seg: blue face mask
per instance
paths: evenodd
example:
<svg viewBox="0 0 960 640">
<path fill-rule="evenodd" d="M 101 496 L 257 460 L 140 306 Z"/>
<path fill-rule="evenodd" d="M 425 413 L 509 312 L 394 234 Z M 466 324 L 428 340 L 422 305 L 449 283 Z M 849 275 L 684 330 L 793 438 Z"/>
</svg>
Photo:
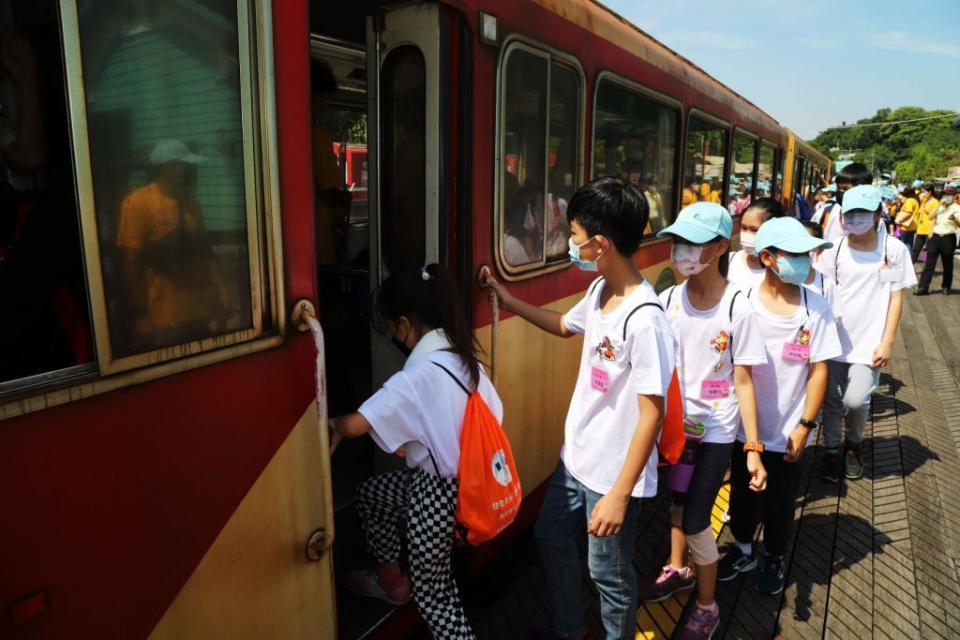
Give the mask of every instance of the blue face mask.
<svg viewBox="0 0 960 640">
<path fill-rule="evenodd" d="M 569 250 L 568 252 L 571 262 L 584 271 L 596 272 L 598 269 L 596 260 L 592 261 L 583 261 L 580 256 L 581 248 L 593 240 L 597 236 L 595 236 L 587 241 L 580 245 L 576 245 L 570 237 L 568 240 Z"/>
<path fill-rule="evenodd" d="M 804 283 L 809 274 L 811 267 L 811 261 L 809 255 L 801 256 L 777 256 L 778 272 L 778 277 L 785 283 L 796 285 L 800 285 Z"/>
</svg>

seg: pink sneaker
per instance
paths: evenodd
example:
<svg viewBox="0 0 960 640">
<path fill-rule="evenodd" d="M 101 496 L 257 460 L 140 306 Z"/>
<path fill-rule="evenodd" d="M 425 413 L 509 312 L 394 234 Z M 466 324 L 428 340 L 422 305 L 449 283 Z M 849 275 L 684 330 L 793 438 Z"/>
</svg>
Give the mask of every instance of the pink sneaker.
<svg viewBox="0 0 960 640">
<path fill-rule="evenodd" d="M 659 575 L 655 580 L 641 583 L 638 587 L 638 596 L 641 601 L 648 602 L 659 602 L 667 599 L 675 593 L 688 590 L 695 586 L 696 580 L 691 569 L 687 567 L 678 570 L 668 564 L 664 566 Z"/>
<path fill-rule="evenodd" d="M 715 602 L 712 606 L 706 607 L 696 603 L 678 635 L 674 636 L 676 640 L 710 640 L 720 624 L 719 608 Z"/>
<path fill-rule="evenodd" d="M 379 578 L 377 571 L 373 570 L 356 570 L 348 573 L 345 579 L 346 586 L 354 595 L 377 598 L 396 606 L 405 605 L 411 599 L 411 589 L 409 577 L 401 576 L 391 585 L 384 585 Z"/>
</svg>

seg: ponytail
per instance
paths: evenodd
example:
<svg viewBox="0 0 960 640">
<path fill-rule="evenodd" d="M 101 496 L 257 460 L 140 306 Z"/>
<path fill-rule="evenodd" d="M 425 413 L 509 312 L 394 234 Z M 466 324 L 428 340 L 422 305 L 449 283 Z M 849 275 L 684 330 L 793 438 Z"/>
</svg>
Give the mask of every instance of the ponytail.
<svg viewBox="0 0 960 640">
<path fill-rule="evenodd" d="M 476 389 L 480 378 L 480 364 L 477 356 L 478 348 L 464 310 L 463 300 L 452 274 L 445 267 L 434 263 L 420 269 L 400 272 L 391 275 L 375 293 L 374 308 L 380 319 L 394 321 L 403 316 L 408 317 L 421 335 L 426 328 L 442 330 L 451 345 L 450 351 L 459 356 L 469 371 L 472 387 Z"/>
</svg>

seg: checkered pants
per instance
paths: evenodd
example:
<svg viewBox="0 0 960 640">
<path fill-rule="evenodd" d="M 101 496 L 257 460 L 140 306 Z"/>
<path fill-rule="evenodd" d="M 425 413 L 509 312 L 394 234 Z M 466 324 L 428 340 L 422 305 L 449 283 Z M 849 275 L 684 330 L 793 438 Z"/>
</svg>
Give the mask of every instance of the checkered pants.
<svg viewBox="0 0 960 640">
<path fill-rule="evenodd" d="M 472 640 L 474 636 L 466 619 L 452 571 L 451 556 L 454 534 L 458 484 L 456 479 L 441 478 L 418 469 L 389 472 L 371 478 L 358 487 L 358 509 L 363 525 L 369 550 L 379 563 L 395 562 L 399 559 L 401 544 L 400 531 L 401 521 L 406 519 L 411 579 L 414 599 L 434 638 L 441 640 Z"/>
</svg>

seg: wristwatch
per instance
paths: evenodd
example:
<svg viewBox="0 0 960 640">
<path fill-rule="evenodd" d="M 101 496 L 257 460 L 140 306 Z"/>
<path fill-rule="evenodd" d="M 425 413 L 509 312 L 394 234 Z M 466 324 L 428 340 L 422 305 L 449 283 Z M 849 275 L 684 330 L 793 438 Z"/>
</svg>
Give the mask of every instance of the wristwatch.
<svg viewBox="0 0 960 640">
<path fill-rule="evenodd" d="M 816 421 L 809 420 L 802 418 L 799 421 L 800 424 L 807 428 L 811 430 L 815 429 L 818 425 Z"/>
<path fill-rule="evenodd" d="M 754 451 L 758 453 L 762 453 L 765 448 L 763 443 L 757 442 L 748 442 L 743 445 L 743 452 L 749 452 Z"/>
</svg>

